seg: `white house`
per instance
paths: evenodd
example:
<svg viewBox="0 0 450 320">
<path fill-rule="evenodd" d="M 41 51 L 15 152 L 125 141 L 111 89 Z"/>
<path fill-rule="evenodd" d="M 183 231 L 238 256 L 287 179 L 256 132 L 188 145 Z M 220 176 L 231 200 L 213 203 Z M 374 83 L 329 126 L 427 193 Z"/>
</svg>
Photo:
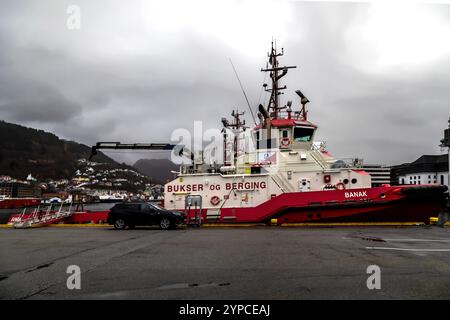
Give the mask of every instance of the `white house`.
<svg viewBox="0 0 450 320">
<path fill-rule="evenodd" d="M 448 161 L 449 158 L 447 154 L 442 155 L 423 155 L 415 161 L 411 163 L 403 165 L 398 171 L 399 179 L 399 184 L 425 184 L 444 185 L 449 186 L 448 176 L 449 166 Z"/>
</svg>

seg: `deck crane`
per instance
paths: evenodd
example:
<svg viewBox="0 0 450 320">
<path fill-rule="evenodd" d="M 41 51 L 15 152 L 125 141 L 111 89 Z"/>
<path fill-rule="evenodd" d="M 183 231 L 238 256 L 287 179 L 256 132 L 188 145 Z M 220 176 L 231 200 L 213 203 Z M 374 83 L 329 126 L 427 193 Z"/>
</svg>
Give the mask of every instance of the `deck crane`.
<svg viewBox="0 0 450 320">
<path fill-rule="evenodd" d="M 174 150 L 180 155 L 186 153 L 190 154 L 190 151 L 183 146 L 179 145 L 164 143 L 137 143 L 127 144 L 119 142 L 97 142 L 96 145 L 92 146 L 91 150 L 91 154 L 88 160 L 91 160 L 93 156 L 97 155 L 97 150 L 103 149 L 126 150 L 168 150 L 166 151 Z"/>
<path fill-rule="evenodd" d="M 172 151 L 176 156 L 181 157 L 185 157 L 191 161 L 190 167 L 194 167 L 199 164 L 197 155 L 197 160 L 193 152 L 184 145 L 179 144 L 159 143 L 132 143 L 110 142 L 98 142 L 93 146 L 91 148 L 91 154 L 88 161 L 92 160 L 93 156 L 97 155 L 97 150 L 105 149 L 120 150 L 161 150 Z M 202 154 L 198 155 L 202 158 L 203 156 Z M 186 164 L 185 162 L 182 163 Z"/>
</svg>

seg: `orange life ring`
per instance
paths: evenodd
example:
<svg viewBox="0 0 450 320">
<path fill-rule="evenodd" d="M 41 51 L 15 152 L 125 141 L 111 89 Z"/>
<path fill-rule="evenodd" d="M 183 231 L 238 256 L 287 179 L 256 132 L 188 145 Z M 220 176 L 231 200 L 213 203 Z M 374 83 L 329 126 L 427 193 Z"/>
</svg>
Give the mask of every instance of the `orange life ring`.
<svg viewBox="0 0 450 320">
<path fill-rule="evenodd" d="M 215 206 L 219 204 L 221 200 L 218 196 L 213 196 L 210 200 L 211 204 Z"/>
<path fill-rule="evenodd" d="M 344 190 L 345 188 L 345 184 L 341 182 L 340 182 L 335 185 L 336 189 L 340 190 Z"/>
<path fill-rule="evenodd" d="M 289 138 L 287 137 L 283 137 L 280 142 L 281 146 L 283 147 L 287 147 L 289 146 L 291 142 Z"/>
</svg>

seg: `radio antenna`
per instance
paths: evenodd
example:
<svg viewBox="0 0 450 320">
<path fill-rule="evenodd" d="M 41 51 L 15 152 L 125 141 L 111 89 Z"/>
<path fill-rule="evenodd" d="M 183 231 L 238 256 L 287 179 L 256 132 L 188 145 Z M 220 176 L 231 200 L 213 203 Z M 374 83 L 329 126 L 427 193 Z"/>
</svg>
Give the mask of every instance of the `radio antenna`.
<svg viewBox="0 0 450 320">
<path fill-rule="evenodd" d="M 255 118 L 254 113 L 252 109 L 245 91 L 240 79 L 237 72 L 235 67 L 230 57 L 229 60 L 235 74 L 241 88 L 246 101 L 248 106 L 255 125 L 257 125 L 257 123 Z"/>
</svg>

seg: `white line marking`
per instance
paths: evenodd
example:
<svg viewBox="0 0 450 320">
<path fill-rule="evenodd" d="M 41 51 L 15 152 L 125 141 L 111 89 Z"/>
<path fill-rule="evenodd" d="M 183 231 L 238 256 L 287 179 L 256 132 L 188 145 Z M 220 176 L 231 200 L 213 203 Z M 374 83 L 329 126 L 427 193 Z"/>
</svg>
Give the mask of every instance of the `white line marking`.
<svg viewBox="0 0 450 320">
<path fill-rule="evenodd" d="M 450 240 L 438 239 L 383 239 L 384 241 L 395 242 L 441 242 L 450 243 Z"/>
<path fill-rule="evenodd" d="M 421 249 L 407 248 L 403 248 L 385 247 L 366 247 L 366 249 L 371 250 L 385 250 L 404 251 L 408 251 L 427 252 L 450 252 L 450 249 Z"/>
</svg>

